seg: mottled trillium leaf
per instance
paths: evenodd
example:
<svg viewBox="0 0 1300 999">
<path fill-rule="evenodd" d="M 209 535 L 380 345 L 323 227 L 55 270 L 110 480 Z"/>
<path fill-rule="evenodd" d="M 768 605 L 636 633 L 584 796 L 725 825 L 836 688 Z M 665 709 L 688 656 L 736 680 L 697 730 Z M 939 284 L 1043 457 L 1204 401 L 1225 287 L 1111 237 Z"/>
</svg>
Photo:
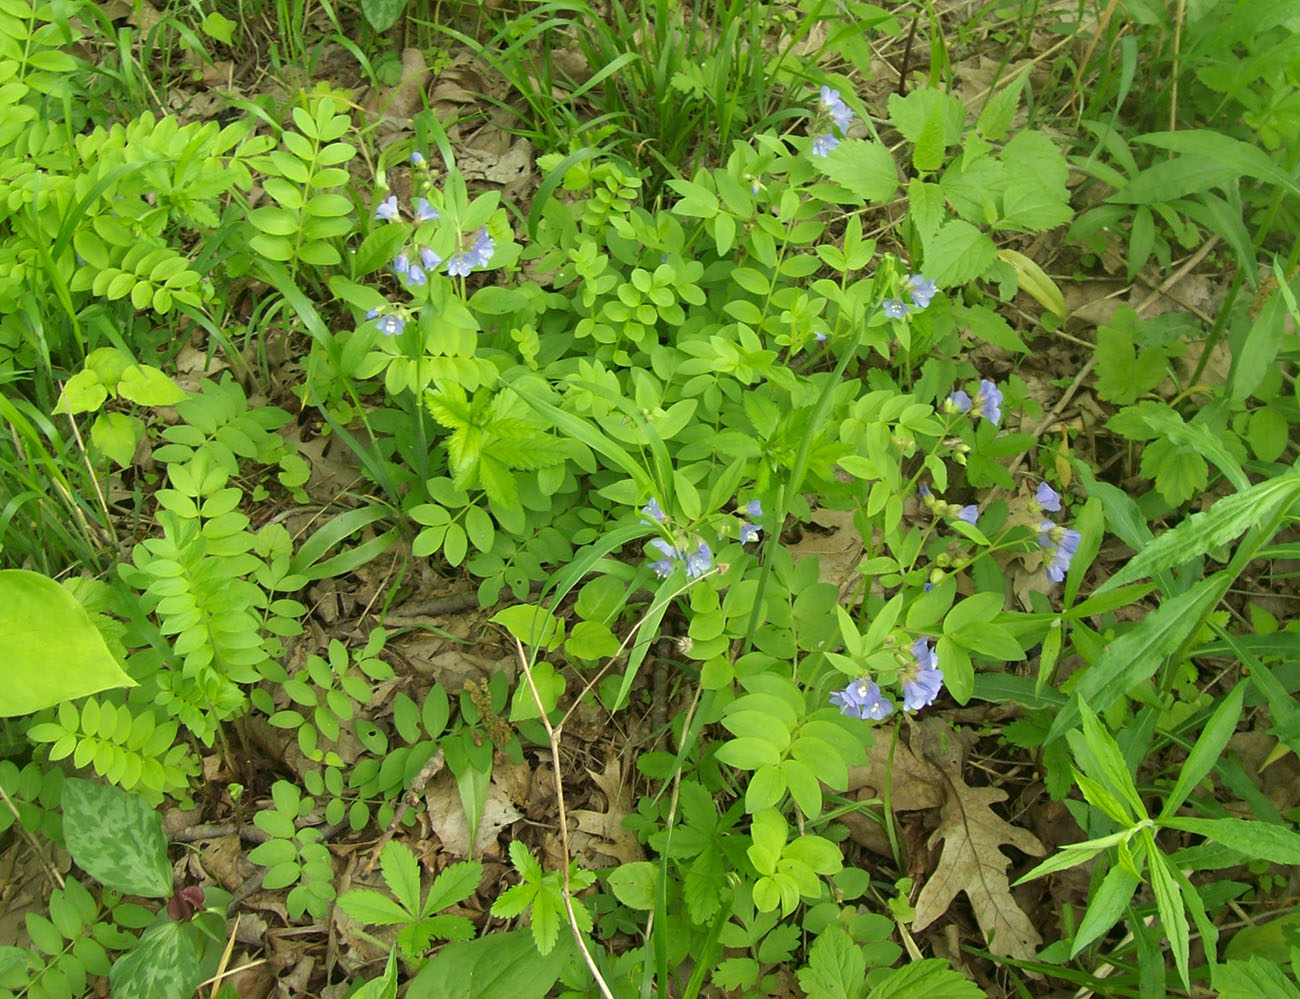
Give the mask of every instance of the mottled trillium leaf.
<svg viewBox="0 0 1300 999">
<path fill-rule="evenodd" d="M 200 971 L 195 940 L 186 923 L 166 922 L 153 926 L 142 935 L 138 944 L 126 954 L 114 961 L 109 976 L 113 999 L 187 999 L 192 996 L 203 977 Z"/>
<path fill-rule="evenodd" d="M 172 890 L 172 871 L 167 856 L 161 816 L 140 797 L 113 786 L 70 777 L 65 783 L 61 799 L 66 846 L 78 865 L 103 885 L 124 893 L 156 898 L 168 897 Z"/>
</svg>

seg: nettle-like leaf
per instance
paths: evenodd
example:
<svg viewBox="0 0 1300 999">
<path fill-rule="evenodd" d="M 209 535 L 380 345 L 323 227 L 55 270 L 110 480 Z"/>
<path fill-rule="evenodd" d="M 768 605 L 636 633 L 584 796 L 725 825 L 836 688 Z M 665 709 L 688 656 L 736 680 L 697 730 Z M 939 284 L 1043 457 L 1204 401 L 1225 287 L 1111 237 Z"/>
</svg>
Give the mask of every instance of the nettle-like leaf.
<svg viewBox="0 0 1300 999">
<path fill-rule="evenodd" d="M 65 782 L 62 798 L 66 844 L 76 863 L 102 884 L 124 893 L 156 898 L 166 897 L 172 891 L 172 872 L 167 856 L 161 816 L 139 797 L 115 787 L 71 777 Z"/>
</svg>

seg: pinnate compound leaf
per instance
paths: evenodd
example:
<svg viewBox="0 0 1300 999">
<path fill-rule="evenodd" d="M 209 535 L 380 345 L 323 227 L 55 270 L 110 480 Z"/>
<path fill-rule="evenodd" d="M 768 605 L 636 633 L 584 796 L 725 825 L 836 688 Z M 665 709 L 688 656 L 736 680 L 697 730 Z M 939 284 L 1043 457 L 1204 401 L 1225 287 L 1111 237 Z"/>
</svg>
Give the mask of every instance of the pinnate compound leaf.
<svg viewBox="0 0 1300 999">
<path fill-rule="evenodd" d="M 949 789 L 941 811 L 941 823 L 929 840 L 931 850 L 942 841 L 943 849 L 939 862 L 916 900 L 914 930 L 921 930 L 945 913 L 959 891 L 964 891 L 994 954 L 1029 960 L 1043 941 L 1028 917 L 1011 896 L 1006 870 L 1011 861 L 1000 849 L 1004 843 L 1036 857 L 1046 852 L 1039 840 L 1027 830 L 1010 825 L 993 811 L 990 805 L 1006 798 L 1005 792 L 991 787 L 971 788 L 956 774 L 948 773 Z"/>
<path fill-rule="evenodd" d="M 102 884 L 124 893 L 156 898 L 168 897 L 172 889 L 172 871 L 167 856 L 161 816 L 140 797 L 113 786 L 70 777 L 64 784 L 61 801 L 66 845 L 78 865 Z"/>
<path fill-rule="evenodd" d="M 798 971 L 798 983 L 810 999 L 857 999 L 862 994 L 866 970 L 866 961 L 861 949 L 842 928 L 832 925 L 818 936 L 809 953 L 809 964 Z"/>
<path fill-rule="evenodd" d="M 22 715 L 110 688 L 136 686 L 133 680 L 122 671 L 84 608 L 65 588 L 39 573 L 18 569 L 0 571 L 0 649 L 5 666 L 5 682 L 0 685 L 0 717 Z"/>
<path fill-rule="evenodd" d="M 112 996 L 116 999 L 190 999 L 203 977 L 199 967 L 196 945 L 189 923 L 165 922 L 153 926 L 142 935 L 138 944 L 123 956 L 114 961 L 109 974 Z"/>
</svg>

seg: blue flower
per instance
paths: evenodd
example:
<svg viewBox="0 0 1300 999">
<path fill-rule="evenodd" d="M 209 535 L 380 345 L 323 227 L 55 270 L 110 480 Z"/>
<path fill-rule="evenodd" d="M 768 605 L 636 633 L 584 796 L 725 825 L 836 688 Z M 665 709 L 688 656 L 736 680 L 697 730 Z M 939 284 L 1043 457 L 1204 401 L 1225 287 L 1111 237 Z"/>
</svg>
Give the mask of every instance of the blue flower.
<svg viewBox="0 0 1300 999">
<path fill-rule="evenodd" d="M 440 213 L 434 208 L 430 204 L 426 198 L 420 197 L 415 200 L 415 217 L 417 221 L 422 222 L 435 220 L 440 218 Z"/>
<path fill-rule="evenodd" d="M 984 379 L 980 383 L 978 392 L 973 403 L 979 408 L 981 416 L 996 426 L 1000 425 L 1001 415 L 1001 404 L 1003 400 L 1003 395 L 992 380 Z"/>
<path fill-rule="evenodd" d="M 364 318 L 368 321 L 376 319 L 380 314 L 381 309 L 373 308 L 366 311 Z"/>
<path fill-rule="evenodd" d="M 474 243 L 468 250 L 453 255 L 447 262 L 447 271 L 449 275 L 465 277 L 476 267 L 486 267 L 491 260 L 494 253 L 494 245 L 485 226 L 479 232 Z"/>
<path fill-rule="evenodd" d="M 672 573 L 675 562 L 681 557 L 681 553 L 663 539 L 657 538 L 650 541 L 650 545 L 659 551 L 664 557 L 649 564 L 651 568 L 659 578 L 665 578 Z"/>
<path fill-rule="evenodd" d="M 706 543 L 701 541 L 696 551 L 686 556 L 686 574 L 688 578 L 697 578 L 709 570 L 713 564 L 712 554 Z"/>
<path fill-rule="evenodd" d="M 978 509 L 976 505 L 972 504 L 963 507 L 956 511 L 956 517 L 961 520 L 973 525 L 977 524 L 978 514 Z"/>
<path fill-rule="evenodd" d="M 947 401 L 947 405 L 951 410 L 962 413 L 968 413 L 972 406 L 972 401 L 969 395 L 964 391 L 959 389 L 951 393 Z"/>
<path fill-rule="evenodd" d="M 854 116 L 852 111 L 841 98 L 838 91 L 824 85 L 820 89 L 820 105 L 822 112 L 828 115 L 841 132 L 845 132 L 851 123 Z"/>
<path fill-rule="evenodd" d="M 643 520 L 642 522 L 648 524 L 654 522 L 663 523 L 666 519 L 666 515 L 660 506 L 656 498 L 652 497 L 649 502 L 645 507 L 641 508 L 640 512 L 650 518 L 649 520 Z"/>
<path fill-rule="evenodd" d="M 411 286 L 421 286 L 427 284 L 427 276 L 423 268 L 417 264 L 411 264 L 406 275 L 407 281 Z"/>
<path fill-rule="evenodd" d="M 395 273 L 400 276 L 405 276 L 409 274 L 411 266 L 409 256 L 404 250 L 393 261 L 392 268 Z"/>
<path fill-rule="evenodd" d="M 912 651 L 914 662 L 899 673 L 904 696 L 904 709 L 908 711 L 917 711 L 933 702 L 942 688 L 944 675 L 937 665 L 937 657 L 930 647 L 928 639 L 922 638 L 913 644 Z"/>
<path fill-rule="evenodd" d="M 886 316 L 892 319 L 901 319 L 905 317 L 909 307 L 900 299 L 894 298 L 892 299 L 886 299 L 882 304 L 882 308 Z"/>
<path fill-rule="evenodd" d="M 909 284 L 914 305 L 918 310 L 927 308 L 936 292 L 935 281 L 929 280 L 918 274 L 908 274 L 904 280 Z"/>
<path fill-rule="evenodd" d="M 1050 554 L 1046 572 L 1049 581 L 1056 583 L 1062 582 L 1080 543 L 1081 537 L 1079 532 L 1056 525 L 1049 521 L 1040 522 L 1038 538 L 1039 544 Z"/>
<path fill-rule="evenodd" d="M 760 501 L 756 499 L 750 501 L 745 505 L 744 510 L 747 515 L 754 518 L 760 518 L 763 514 Z"/>
<path fill-rule="evenodd" d="M 377 206 L 374 215 L 374 220 L 385 220 L 390 221 L 398 219 L 399 215 L 399 209 L 397 199 L 395 195 L 389 195 L 386 199 Z"/>
<path fill-rule="evenodd" d="M 376 324 L 380 333 L 385 336 L 398 336 L 403 330 L 405 325 L 405 321 L 395 314 L 388 314 L 379 318 Z"/>
<path fill-rule="evenodd" d="M 815 334 L 815 338 L 818 343 L 824 343 L 827 341 L 828 337 L 826 333 L 822 331 L 817 331 Z"/>
<path fill-rule="evenodd" d="M 831 703 L 839 707 L 844 715 L 865 720 L 881 720 L 889 715 L 894 709 L 893 703 L 882 696 L 878 686 L 875 682 L 863 677 L 849 683 L 843 690 L 833 692 L 830 696 Z"/>
<path fill-rule="evenodd" d="M 418 151 L 413 151 L 410 155 L 410 163 L 415 166 L 422 166 L 425 162 L 425 157 Z"/>
<path fill-rule="evenodd" d="M 812 154 L 816 156 L 823 157 L 827 156 L 830 152 L 838 146 L 839 140 L 831 133 L 825 133 L 815 137 L 812 144 Z"/>
<path fill-rule="evenodd" d="M 1060 495 L 1047 483 L 1042 481 L 1039 485 L 1035 494 L 1035 501 L 1041 509 L 1051 512 L 1059 512 L 1061 508 Z"/>
<path fill-rule="evenodd" d="M 740 543 L 745 544 L 750 542 L 759 540 L 760 534 L 760 528 L 747 522 L 743 522 L 740 528 L 739 537 Z"/>
<path fill-rule="evenodd" d="M 442 258 L 430 248 L 426 246 L 420 246 L 419 251 L 419 255 L 422 263 L 426 271 L 430 272 L 434 272 L 442 262 Z"/>
</svg>

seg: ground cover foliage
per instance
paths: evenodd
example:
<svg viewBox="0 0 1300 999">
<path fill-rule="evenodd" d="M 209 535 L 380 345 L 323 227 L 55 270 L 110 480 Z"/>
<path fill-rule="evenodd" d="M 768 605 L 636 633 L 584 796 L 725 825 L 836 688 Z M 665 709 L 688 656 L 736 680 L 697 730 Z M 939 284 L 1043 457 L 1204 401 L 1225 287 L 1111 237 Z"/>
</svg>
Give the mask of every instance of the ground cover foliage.
<svg viewBox="0 0 1300 999">
<path fill-rule="evenodd" d="M 1300 477 L 1295 466 L 1300 7 L 1285 0 L 872 3 L 287 3 L 137 5 L 0 0 L 0 788 L 0 996 L 638 997 L 1300 996 L 1295 874 L 1300 867 L 1300 688 L 1294 607 Z"/>
</svg>

